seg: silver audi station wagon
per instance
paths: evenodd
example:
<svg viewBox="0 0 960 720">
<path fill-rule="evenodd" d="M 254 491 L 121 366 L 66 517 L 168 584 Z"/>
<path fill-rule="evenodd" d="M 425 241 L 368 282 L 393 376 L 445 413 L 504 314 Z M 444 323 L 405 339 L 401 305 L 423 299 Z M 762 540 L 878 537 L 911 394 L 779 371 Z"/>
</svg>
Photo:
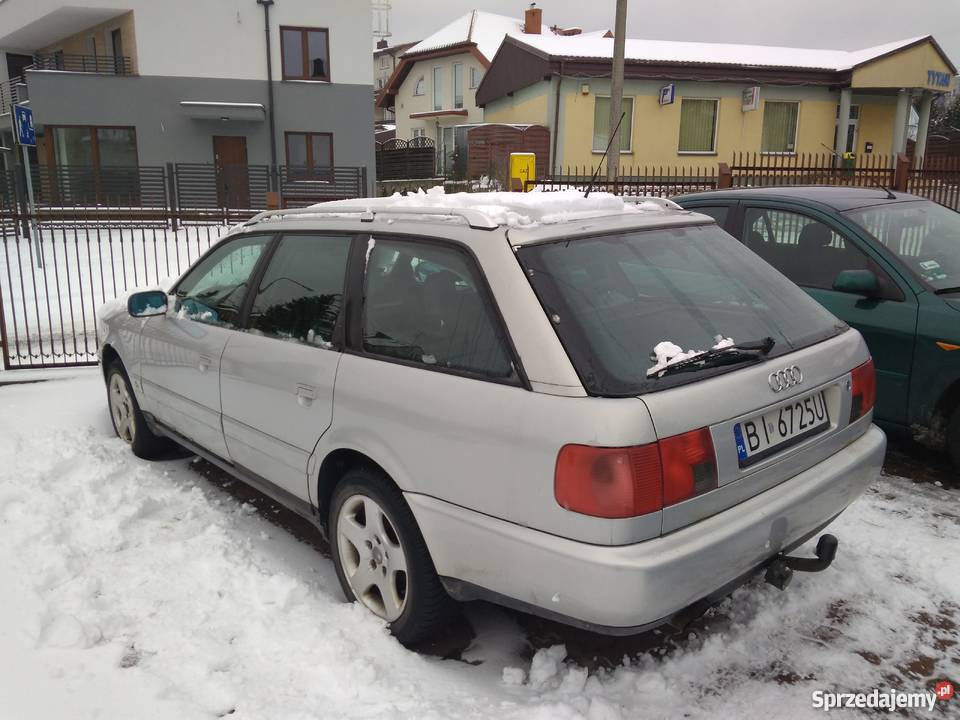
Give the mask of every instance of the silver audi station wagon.
<svg viewBox="0 0 960 720">
<path fill-rule="evenodd" d="M 837 539 L 823 534 L 813 558 L 788 553 L 817 534 L 856 499 L 880 469 L 886 438 L 871 422 L 875 391 L 873 363 L 862 338 L 720 228 L 711 219 L 658 199 L 626 203 L 613 196 L 554 193 L 415 196 L 349 201 L 261 214 L 232 231 L 168 289 L 139 292 L 100 309 L 101 356 L 113 426 L 139 457 L 154 457 L 171 439 L 316 522 L 327 535 L 344 593 L 387 621 L 401 642 L 414 643 L 439 630 L 459 600 L 485 599 L 602 633 L 629 634 L 692 616 L 758 571 L 783 588 L 794 570 L 822 570 L 833 560 Z"/>
</svg>

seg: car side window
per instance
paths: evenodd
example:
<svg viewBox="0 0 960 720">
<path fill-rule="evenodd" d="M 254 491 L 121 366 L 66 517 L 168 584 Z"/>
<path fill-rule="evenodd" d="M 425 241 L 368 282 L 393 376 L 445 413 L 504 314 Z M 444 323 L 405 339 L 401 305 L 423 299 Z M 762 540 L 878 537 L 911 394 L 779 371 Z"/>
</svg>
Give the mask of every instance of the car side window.
<svg viewBox="0 0 960 720">
<path fill-rule="evenodd" d="M 505 341 L 479 282 L 479 275 L 467 255 L 453 248 L 430 244 L 377 238 L 369 252 L 365 284 L 363 324 L 363 348 L 370 354 L 409 361 L 426 367 L 459 371 L 494 379 L 509 379 L 516 375 Z"/>
<path fill-rule="evenodd" d="M 248 283 L 262 253 L 272 240 L 272 236 L 259 235 L 229 240 L 205 256 L 183 279 L 176 288 L 177 301 L 174 308 L 180 318 L 231 328 L 235 328 L 245 295 Z"/>
<path fill-rule="evenodd" d="M 333 340 L 334 329 L 342 309 L 346 268 L 352 237 L 343 235 L 312 235 L 285 235 L 270 260 L 253 301 L 248 322 L 250 332 L 284 340 L 322 347 L 330 347 Z"/>
<path fill-rule="evenodd" d="M 831 290 L 840 271 L 848 270 L 869 270 L 878 276 L 884 298 L 901 299 L 897 286 L 876 262 L 854 244 L 826 224 L 804 214 L 785 210 L 753 207 L 745 210 L 741 241 L 750 249 L 776 268 L 796 284 L 805 287 Z"/>
</svg>

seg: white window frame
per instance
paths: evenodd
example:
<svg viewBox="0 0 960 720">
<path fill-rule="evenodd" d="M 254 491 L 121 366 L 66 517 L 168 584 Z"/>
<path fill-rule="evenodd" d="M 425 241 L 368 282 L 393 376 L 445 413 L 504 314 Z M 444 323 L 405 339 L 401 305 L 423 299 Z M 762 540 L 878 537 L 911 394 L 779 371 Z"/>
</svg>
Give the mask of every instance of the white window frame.
<svg viewBox="0 0 960 720">
<path fill-rule="evenodd" d="M 433 112 L 439 112 L 443 110 L 443 88 L 442 86 L 443 66 L 435 66 L 432 68 L 431 85 L 432 94 L 431 101 L 431 107 Z M 440 82 L 437 82 L 439 76 Z M 438 105 L 438 98 L 439 100 L 439 108 Z"/>
<path fill-rule="evenodd" d="M 621 155 L 633 154 L 633 134 L 634 116 L 636 109 L 636 100 L 634 95 L 623 95 L 624 100 L 631 99 L 631 112 L 621 125 L 621 134 L 625 126 L 630 128 L 630 141 L 628 149 L 619 151 Z M 607 147 L 599 149 L 591 149 L 592 154 L 599 155 L 603 155 Z M 603 98 L 609 99 L 610 95 L 603 95 L 597 94 L 595 97 L 594 116 L 596 111 L 596 100 Z M 592 146 L 592 137 L 595 133 L 593 132 L 594 128 L 591 128 L 591 148 Z"/>
<path fill-rule="evenodd" d="M 422 127 L 412 128 L 412 138 L 423 137 L 426 135 L 425 128 Z"/>
<path fill-rule="evenodd" d="M 482 82 L 482 74 L 479 68 L 475 66 L 470 66 L 469 71 L 469 89 L 475 89 L 479 87 L 480 82 Z"/>
<path fill-rule="evenodd" d="M 801 121 L 802 101 L 771 98 L 763 101 L 763 112 L 766 113 L 766 103 L 791 103 L 797 105 L 797 117 L 793 141 L 794 150 L 790 151 L 766 151 L 762 150 L 763 140 L 763 129 L 764 117 L 761 117 L 761 134 L 760 143 L 761 149 L 760 154 L 770 156 L 792 156 L 797 155 L 797 146 L 799 130 L 799 126 Z"/>
<path fill-rule="evenodd" d="M 417 80 L 414 86 L 413 96 L 425 96 L 425 75 L 421 75 Z"/>
<path fill-rule="evenodd" d="M 699 155 L 714 156 L 718 154 L 717 148 L 718 140 L 719 125 L 720 97 L 680 97 L 680 107 L 681 116 L 680 120 L 682 123 L 682 104 L 684 100 L 692 100 L 713 101 L 715 106 L 714 125 L 714 131 L 712 141 L 712 150 L 695 150 L 685 151 L 679 149 L 680 135 L 680 128 L 678 122 L 678 140 L 677 151 L 679 155 Z"/>
</svg>

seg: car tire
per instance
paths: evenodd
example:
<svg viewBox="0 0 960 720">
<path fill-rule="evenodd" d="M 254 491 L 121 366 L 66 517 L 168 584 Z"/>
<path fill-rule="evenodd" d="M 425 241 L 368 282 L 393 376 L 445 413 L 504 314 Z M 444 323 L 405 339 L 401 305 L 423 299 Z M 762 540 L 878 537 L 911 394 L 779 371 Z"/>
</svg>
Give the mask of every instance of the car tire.
<svg viewBox="0 0 960 720">
<path fill-rule="evenodd" d="M 106 375 L 109 414 L 116 434 L 129 445 L 136 456 L 143 459 L 156 459 L 170 450 L 170 443 L 167 439 L 154 434 L 147 424 L 140 409 L 127 374 L 122 364 L 118 360 L 109 366 Z"/>
<path fill-rule="evenodd" d="M 946 445 L 946 449 L 949 456 L 955 467 L 960 471 L 960 405 L 954 410 L 947 426 Z"/>
<path fill-rule="evenodd" d="M 328 526 L 333 562 L 344 593 L 348 600 L 358 602 L 389 623 L 391 631 L 403 645 L 415 645 L 432 637 L 448 623 L 453 613 L 454 603 L 442 586 L 414 516 L 398 488 L 380 472 L 366 467 L 359 467 L 348 471 L 338 483 L 331 499 Z"/>
</svg>

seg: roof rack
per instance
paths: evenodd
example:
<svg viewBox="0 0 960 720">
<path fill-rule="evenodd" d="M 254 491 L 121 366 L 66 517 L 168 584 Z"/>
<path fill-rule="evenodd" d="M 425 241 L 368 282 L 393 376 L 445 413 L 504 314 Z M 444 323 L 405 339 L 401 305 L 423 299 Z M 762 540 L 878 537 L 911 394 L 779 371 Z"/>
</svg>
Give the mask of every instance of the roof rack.
<svg viewBox="0 0 960 720">
<path fill-rule="evenodd" d="M 622 198 L 624 202 L 638 205 L 645 202 L 655 203 L 665 209 L 678 210 L 683 210 L 684 208 L 675 202 L 669 199 L 656 196 L 638 195 L 624 195 Z"/>
<path fill-rule="evenodd" d="M 378 214 L 419 216 L 428 215 L 463 219 L 472 229 L 495 230 L 499 225 L 481 212 L 474 209 L 424 206 L 420 207 L 375 207 L 358 204 L 337 205 L 330 203 L 310 207 L 274 210 L 259 213 L 243 223 L 240 227 L 248 227 L 268 220 L 302 216 L 329 215 L 359 215 L 362 222 L 372 222 Z"/>
</svg>

